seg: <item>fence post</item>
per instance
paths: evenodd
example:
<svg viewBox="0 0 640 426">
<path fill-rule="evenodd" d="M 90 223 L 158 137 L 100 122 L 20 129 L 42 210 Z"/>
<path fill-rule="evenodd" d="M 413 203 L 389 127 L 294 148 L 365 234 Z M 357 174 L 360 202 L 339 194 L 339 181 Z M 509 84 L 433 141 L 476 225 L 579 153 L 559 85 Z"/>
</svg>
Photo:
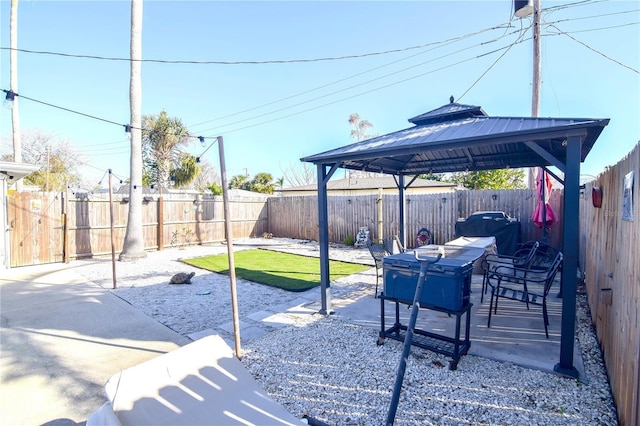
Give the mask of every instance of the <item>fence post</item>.
<svg viewBox="0 0 640 426">
<path fill-rule="evenodd" d="M 383 239 L 383 190 L 384 189 L 380 188 L 378 189 L 377 208 L 378 215 L 377 222 L 377 234 L 378 232 L 377 238 L 381 240 Z"/>
<path fill-rule="evenodd" d="M 67 222 L 68 218 L 68 187 L 67 190 L 61 193 L 62 198 L 63 196 L 62 209 L 62 221 L 63 239 L 62 243 L 63 247 L 63 263 L 70 263 L 69 242 L 69 227 Z"/>
<path fill-rule="evenodd" d="M 157 218 L 157 241 L 158 251 L 163 250 L 163 246 L 164 242 L 163 240 L 164 218 L 164 206 L 162 194 L 161 192 L 158 199 Z"/>
</svg>

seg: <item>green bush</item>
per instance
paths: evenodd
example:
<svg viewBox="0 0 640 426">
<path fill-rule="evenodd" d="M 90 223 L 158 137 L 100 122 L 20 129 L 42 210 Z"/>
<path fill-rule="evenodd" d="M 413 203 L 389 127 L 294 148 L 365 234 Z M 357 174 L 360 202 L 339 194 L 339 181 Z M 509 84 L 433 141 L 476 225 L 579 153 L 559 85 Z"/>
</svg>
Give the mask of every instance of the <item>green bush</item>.
<svg viewBox="0 0 640 426">
<path fill-rule="evenodd" d="M 344 240 L 344 244 L 348 246 L 353 246 L 355 243 L 355 237 L 351 236 L 346 236 Z"/>
</svg>

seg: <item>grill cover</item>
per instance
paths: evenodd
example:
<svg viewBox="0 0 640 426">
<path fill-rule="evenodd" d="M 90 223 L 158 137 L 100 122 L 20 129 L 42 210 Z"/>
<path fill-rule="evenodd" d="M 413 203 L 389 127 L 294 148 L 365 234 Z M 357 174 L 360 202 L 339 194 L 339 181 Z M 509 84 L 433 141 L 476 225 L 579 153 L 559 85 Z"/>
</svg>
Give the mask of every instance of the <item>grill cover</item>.
<svg viewBox="0 0 640 426">
<path fill-rule="evenodd" d="M 472 273 L 474 261 L 482 256 L 485 252 L 484 248 L 428 245 L 412 251 L 388 256 L 383 259 L 384 296 L 397 299 L 403 303 L 412 304 L 420 272 L 420 260 L 416 260 L 414 252 L 417 252 L 420 259 L 428 259 L 432 261 L 436 259 L 439 251 L 444 250 L 444 257 L 434 264 L 430 265 L 419 302 L 424 307 L 431 307 L 453 311 L 459 311 L 469 304 Z"/>
<path fill-rule="evenodd" d="M 455 233 L 457 237 L 463 236 L 468 237 L 485 237 L 494 236 L 496 239 L 497 253 L 505 255 L 513 255 L 515 252 L 520 241 L 520 222 L 516 219 L 510 218 L 503 212 L 475 212 L 464 220 L 458 220 L 455 226 Z"/>
</svg>

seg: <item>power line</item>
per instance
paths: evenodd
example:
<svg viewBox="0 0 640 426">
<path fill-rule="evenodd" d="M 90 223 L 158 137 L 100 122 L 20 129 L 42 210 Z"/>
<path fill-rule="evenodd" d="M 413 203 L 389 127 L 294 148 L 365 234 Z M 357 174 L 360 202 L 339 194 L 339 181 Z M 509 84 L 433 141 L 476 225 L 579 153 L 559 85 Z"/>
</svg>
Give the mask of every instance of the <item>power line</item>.
<svg viewBox="0 0 640 426">
<path fill-rule="evenodd" d="M 105 151 L 123 149 L 122 144 L 126 144 L 126 148 L 130 148 L 130 141 L 127 139 L 119 139 L 121 140 L 110 142 L 101 142 L 94 144 L 89 144 L 84 146 L 95 147 L 97 148 L 88 151 Z"/>
<path fill-rule="evenodd" d="M 428 75 L 466 62 L 512 47 L 510 45 L 470 58 L 464 59 L 454 63 L 417 75 L 400 80 L 392 83 L 350 96 L 310 108 L 272 119 L 223 132 L 227 134 L 270 123 L 308 112 L 364 95 L 390 87 Z M 524 38 L 516 43 L 520 43 L 529 40 Z"/>
<path fill-rule="evenodd" d="M 23 53 L 56 56 L 83 59 L 89 59 L 109 61 L 134 62 L 149 63 L 174 64 L 215 65 L 252 65 L 305 63 L 335 61 L 364 58 L 375 56 L 379 56 L 425 48 L 443 42 L 431 42 L 418 45 L 388 50 L 348 55 L 311 58 L 273 60 L 221 61 L 176 60 L 166 59 L 134 59 L 123 57 L 115 57 L 96 55 L 65 53 L 67 52 L 45 51 L 6 47 L 0 47 L 0 50 L 14 51 Z M 594 4 L 602 1 L 594 1 L 586 0 L 560 6 L 555 6 L 543 9 L 543 12 L 550 12 L 572 7 Z M 618 14 L 631 13 L 638 10 L 625 11 L 598 15 L 589 17 L 573 18 L 569 18 L 561 21 L 569 21 L 614 15 Z M 494 26 L 492 29 L 499 28 Z"/>
<path fill-rule="evenodd" d="M 513 45 L 526 41 L 519 37 L 516 41 L 505 47 L 503 47 L 469 58 L 423 73 L 400 80 L 389 84 L 343 98 L 317 106 L 283 116 L 242 127 L 223 132 L 225 133 L 230 133 L 250 128 L 280 120 L 341 102 L 390 87 L 428 75 L 472 60 L 498 52 L 505 49 L 510 49 Z M 121 125 L 112 121 L 98 118 L 69 109 L 56 106 L 56 105 L 40 102 L 56 108 L 58 108 L 83 115 L 103 121 L 109 122 L 113 124 Z M 441 57 L 446 57 L 469 49 L 472 47 L 468 47 L 455 52 L 444 55 Z M 214 128 L 226 127 L 232 124 L 227 124 Z M 398 73 L 393 73 L 383 77 L 387 77 Z M 233 124 L 236 124 L 248 120 L 244 120 Z M 207 139 L 211 139 L 211 137 L 202 137 Z M 195 136 L 188 135 L 190 137 L 195 138 Z M 380 78 L 372 80 L 372 81 L 379 80 Z M 434 61 L 434 60 L 428 61 L 426 63 Z M 211 128 L 204 131 L 212 130 Z M 354 86 L 354 87 L 362 85 L 362 84 Z M 485 44 L 484 42 L 479 45 Z M 265 113 L 260 116 L 266 115 Z M 26 98 L 32 100 L 31 98 Z"/>
<path fill-rule="evenodd" d="M 133 62 L 173 64 L 223 65 L 252 65 L 275 64 L 306 63 L 314 62 L 335 61 L 361 58 L 384 55 L 425 48 L 430 46 L 434 43 L 428 43 L 420 45 L 383 51 L 341 56 L 298 59 L 275 60 L 253 61 L 207 61 L 185 60 L 139 59 L 112 57 L 93 55 L 71 54 L 67 53 L 48 51 L 37 51 L 25 49 L 15 49 L 8 47 L 1 47 L 2 50 L 12 50 L 24 53 L 47 55 L 87 59 Z"/>
<path fill-rule="evenodd" d="M 566 31 L 558 32 L 543 34 L 543 36 L 550 35 L 556 35 L 563 34 L 561 35 L 598 31 L 607 30 L 626 27 L 629 26 L 639 25 L 640 22 L 632 22 L 628 23 L 603 27 L 594 28 L 578 30 Z M 545 24 L 548 30 L 549 26 L 550 27 L 558 29 L 555 25 L 551 24 Z"/>
<path fill-rule="evenodd" d="M 223 124 L 216 127 L 203 130 L 205 132 L 230 126 L 266 116 L 290 109 L 341 93 L 368 84 L 387 78 L 436 61 L 462 52 L 480 46 L 486 45 L 499 40 L 507 35 L 485 42 L 480 43 L 452 52 L 440 56 L 400 70 L 377 77 L 360 83 L 349 86 L 345 88 L 291 105 L 264 113 L 252 116 L 245 119 Z M 517 32 L 513 32 L 508 35 L 516 33 Z M 521 32 L 522 30 L 517 31 Z"/>
<path fill-rule="evenodd" d="M 457 51 L 404 69 L 396 72 L 387 74 L 383 76 L 355 85 L 341 91 L 336 91 L 326 95 L 299 103 L 294 105 L 249 118 L 249 120 L 272 114 L 336 94 L 340 92 L 371 83 L 431 62 L 471 48 L 494 42 L 506 36 L 506 32 L 502 36 L 486 42 L 480 43 L 474 46 L 463 49 Z M 76 114 L 131 129 L 133 126 L 125 125 L 68 108 L 59 106 L 22 95 L 16 94 L 15 95 L 25 99 L 55 108 Z M 438 45 L 434 49 L 484 32 L 505 27 L 507 24 L 502 24 L 472 33 L 438 42 L 429 43 L 429 45 Z M 384 65 L 347 78 L 348 79 L 384 67 Z M 225 127 L 243 122 L 248 120 L 243 120 L 222 125 Z M 292 98 L 301 95 L 297 94 L 271 103 L 267 105 L 279 102 L 283 100 Z M 320 87 L 325 87 L 347 79 L 343 79 L 325 85 Z M 317 88 L 300 93 L 303 94 L 319 89 Z M 212 137 L 203 137 L 201 136 L 197 138 L 209 139 Z M 411 57 L 426 53 L 422 52 L 415 55 L 409 56 Z M 404 59 L 392 62 L 391 64 L 399 62 Z M 196 138 L 196 136 L 189 135 L 187 137 Z M 100 152 L 104 152 L 107 150 L 96 150 Z M 140 128 L 144 131 L 148 129 Z M 261 107 L 257 107 L 250 110 L 256 109 Z M 121 142 L 112 142 L 115 144 Z M 8 93 L 8 91 L 4 90 L 3 91 Z"/>
<path fill-rule="evenodd" d="M 511 49 L 511 48 L 521 40 L 525 33 L 526 29 L 522 29 L 520 35 L 516 41 L 506 48 L 504 52 L 483 72 L 465 92 L 456 99 L 461 100 L 486 74 L 506 55 Z"/>
<path fill-rule="evenodd" d="M 472 48 L 468 47 L 440 57 L 391 73 L 349 87 L 340 91 L 336 91 L 331 93 L 284 108 L 283 108 L 246 119 L 222 125 L 222 127 L 225 127 L 262 117 L 266 115 L 272 114 L 330 96 L 376 81 L 380 80 L 417 67 L 454 54 Z M 264 124 L 285 118 L 339 102 L 376 91 L 385 88 L 429 74 L 439 70 L 436 70 L 421 74 L 380 87 L 367 91 L 316 107 L 304 110 L 298 113 L 291 114 L 271 120 L 262 122 L 255 125 L 247 126 L 232 130 L 232 131 L 236 131 L 250 127 L 254 127 L 257 125 Z M 312 89 L 291 96 L 237 113 L 228 115 L 224 117 L 220 117 L 200 124 L 202 124 L 236 115 L 253 110 L 279 102 L 326 87 L 333 84 L 376 70 L 388 65 L 380 66 L 352 76 Z M 22 98 L 80 115 L 120 126 L 131 128 L 130 126 L 121 124 L 95 116 L 45 102 L 24 96 L 21 96 Z M 471 36 L 479 34 L 486 31 L 501 28 L 509 28 L 509 21 L 508 23 L 493 27 L 463 36 L 457 37 L 442 42 L 437 42 L 421 45 L 422 47 L 427 46 L 431 46 L 446 43 L 452 43 Z M 451 64 L 439 69 L 443 69 L 454 66 L 458 64 L 506 49 L 511 49 L 513 45 L 523 41 L 520 36 L 518 40 L 510 45 L 487 53 L 452 64 Z M 475 85 L 506 53 L 506 52 L 497 59 L 491 67 L 486 71 L 480 77 L 473 85 Z M 479 45 L 487 44 L 499 40 L 507 35 L 506 30 L 504 35 L 488 42 L 480 43 Z M 612 59 L 594 49 L 590 49 L 611 60 Z M 414 46 L 414 47 L 402 49 L 398 49 L 397 51 L 418 48 L 418 46 Z M 426 53 L 425 51 L 411 56 L 409 58 Z M 580 43 L 589 48 L 589 46 L 574 39 L 575 41 Z M 392 62 L 391 64 L 399 62 L 407 58 L 405 58 L 400 60 Z M 195 138 L 197 136 L 189 135 L 186 137 Z M 626 67 L 626 66 L 614 60 L 614 62 Z M 203 139 L 211 139 L 211 137 L 201 137 Z M 2 91 L 9 93 L 6 89 Z M 469 91 L 467 90 L 462 96 L 463 96 Z M 568 36 L 567 32 L 562 34 L 564 34 Z M 635 72 L 637 71 L 627 67 Z M 588 2 L 580 2 L 580 4 Z M 555 25 L 554 27 L 560 31 Z M 139 129 L 143 131 L 147 129 Z M 575 18 L 578 19 L 585 19 L 583 18 Z M 472 47 L 477 47 L 477 45 Z"/>
<path fill-rule="evenodd" d="M 119 147 L 118 148 L 96 149 L 84 149 L 82 150 L 90 155 L 103 155 L 101 156 L 116 155 L 130 153 L 130 147 Z"/>
<path fill-rule="evenodd" d="M 421 52 L 416 54 L 357 74 L 302 92 L 264 104 L 237 112 L 202 122 L 195 125 L 195 126 L 221 120 L 246 113 L 309 93 L 347 80 L 407 59 L 423 54 L 428 52 Z M 331 93 L 298 103 L 244 119 L 218 126 L 216 128 L 229 126 L 283 111 L 298 106 L 339 93 L 339 91 Z M 390 74 L 348 87 L 342 90 L 348 90 L 396 74 L 391 72 Z M 634 12 L 634 10 L 622 12 L 591 16 L 587 17 L 575 18 L 575 20 L 579 20 L 604 16 L 623 14 Z M 465 37 L 478 34 L 485 31 L 509 27 L 509 21 L 507 23 L 464 36 Z M 505 36 L 515 33 L 515 31 L 508 34 L 504 33 L 502 37 L 497 38 L 491 41 L 496 41 Z M 417 66 L 417 65 L 397 71 L 400 72 L 408 70 Z M 529 27 L 520 29 L 525 32 Z M 418 64 L 423 65 L 429 62 L 429 61 Z M 562 22 L 574 20 L 572 19 L 567 19 Z M 457 42 L 458 38 L 448 40 L 453 40 Z M 594 3 L 592 2 L 578 2 L 581 3 Z M 468 92 L 467 90 L 460 98 Z M 456 52 L 460 53 L 463 49 Z M 436 48 L 429 50 L 430 52 Z M 606 27 L 609 28 L 616 28 L 614 27 Z M 549 26 L 552 24 L 545 24 Z M 496 64 L 500 59 L 499 57 Z M 474 85 L 479 81 L 477 80 Z M 208 129 L 204 131 L 212 130 Z"/>
<path fill-rule="evenodd" d="M 577 43 L 596 53 L 609 60 L 619 65 L 636 73 L 640 74 L 640 71 L 633 68 L 624 64 L 617 60 L 612 58 L 581 41 L 576 39 L 568 33 L 565 32 L 554 25 L 551 26 L 558 30 L 560 34 L 564 35 L 571 39 Z"/>
<path fill-rule="evenodd" d="M 317 87 L 291 95 L 254 107 L 219 117 L 214 118 L 206 121 L 194 124 L 188 127 L 193 127 L 221 120 L 246 113 L 269 106 L 297 97 L 343 82 L 386 67 L 435 50 L 444 46 L 490 31 L 502 28 L 508 29 L 510 22 L 501 24 L 474 32 L 440 41 L 429 43 L 425 47 L 436 45 L 436 46 L 428 50 L 411 55 L 364 71 L 359 73 L 353 74 L 347 77 L 327 83 Z M 502 37 L 506 36 L 506 32 Z"/>
<path fill-rule="evenodd" d="M 102 168 L 97 167 L 92 164 L 85 161 L 79 160 L 77 162 L 95 170 L 108 172 L 108 169 L 106 170 Z M 124 181 L 124 179 L 120 178 L 118 178 L 122 181 Z M 115 173 L 112 172 L 112 173 L 115 177 Z M 104 179 L 104 176 L 103 177 Z"/>
<path fill-rule="evenodd" d="M 557 6 L 547 7 L 549 8 L 544 8 L 543 11 L 554 11 L 581 6 L 591 5 L 599 3 L 607 2 L 610 0 L 581 0 L 583 1 L 579 1 L 572 3 L 565 4 Z"/>
<path fill-rule="evenodd" d="M 610 16 L 621 15 L 632 13 L 636 13 L 640 11 L 640 9 L 633 9 L 624 11 L 607 13 L 603 14 L 578 17 L 563 19 L 557 20 L 552 22 L 544 23 L 549 25 L 563 22 L 578 21 L 582 20 L 589 19 L 601 18 Z"/>
</svg>

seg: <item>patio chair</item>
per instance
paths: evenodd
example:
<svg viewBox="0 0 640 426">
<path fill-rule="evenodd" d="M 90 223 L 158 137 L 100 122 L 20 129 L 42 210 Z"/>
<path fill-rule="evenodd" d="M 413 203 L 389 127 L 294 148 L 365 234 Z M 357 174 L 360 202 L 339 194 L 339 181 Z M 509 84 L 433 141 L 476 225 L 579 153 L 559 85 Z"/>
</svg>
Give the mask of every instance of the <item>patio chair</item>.
<svg viewBox="0 0 640 426">
<path fill-rule="evenodd" d="M 384 243 L 385 249 L 388 254 L 395 254 L 396 250 L 401 253 L 405 252 L 405 248 L 397 235 L 392 235 L 394 236 L 389 236 L 384 238 Z"/>
<path fill-rule="evenodd" d="M 546 243 L 541 242 L 537 242 L 537 248 L 535 253 L 530 265 L 530 269 L 539 269 L 543 270 L 547 269 L 554 259 L 559 251 L 550 245 Z M 520 250 L 525 250 L 530 249 L 533 242 L 528 242 L 520 245 Z"/>
<path fill-rule="evenodd" d="M 381 275 L 381 271 L 383 270 L 383 258 L 389 254 L 385 246 L 384 241 L 379 240 L 375 242 L 367 241 L 367 246 L 371 255 L 373 257 L 376 270 L 376 287 L 374 297 L 377 298 L 378 293 L 378 289 L 379 279 Z"/>
<path fill-rule="evenodd" d="M 497 267 L 501 265 L 514 266 L 520 268 L 530 269 L 531 265 L 540 244 L 538 241 L 532 241 L 523 244 L 512 256 L 493 254 L 486 255 L 481 264 L 484 273 L 481 294 L 481 303 L 483 303 L 483 298 L 487 291 L 488 285 L 487 287 L 488 274 Z"/>
<path fill-rule="evenodd" d="M 542 307 L 543 317 L 546 337 L 549 338 L 548 329 L 549 322 L 546 302 L 548 294 L 557 274 L 561 267 L 563 256 L 562 252 L 557 252 L 555 256 L 548 264 L 547 269 L 535 268 L 523 268 L 512 265 L 502 264 L 495 266 L 487 275 L 487 283 L 491 288 L 491 294 L 487 327 L 490 328 L 492 313 L 497 315 L 498 301 L 500 297 L 525 303 L 528 310 L 530 305 L 537 305 Z"/>
</svg>

